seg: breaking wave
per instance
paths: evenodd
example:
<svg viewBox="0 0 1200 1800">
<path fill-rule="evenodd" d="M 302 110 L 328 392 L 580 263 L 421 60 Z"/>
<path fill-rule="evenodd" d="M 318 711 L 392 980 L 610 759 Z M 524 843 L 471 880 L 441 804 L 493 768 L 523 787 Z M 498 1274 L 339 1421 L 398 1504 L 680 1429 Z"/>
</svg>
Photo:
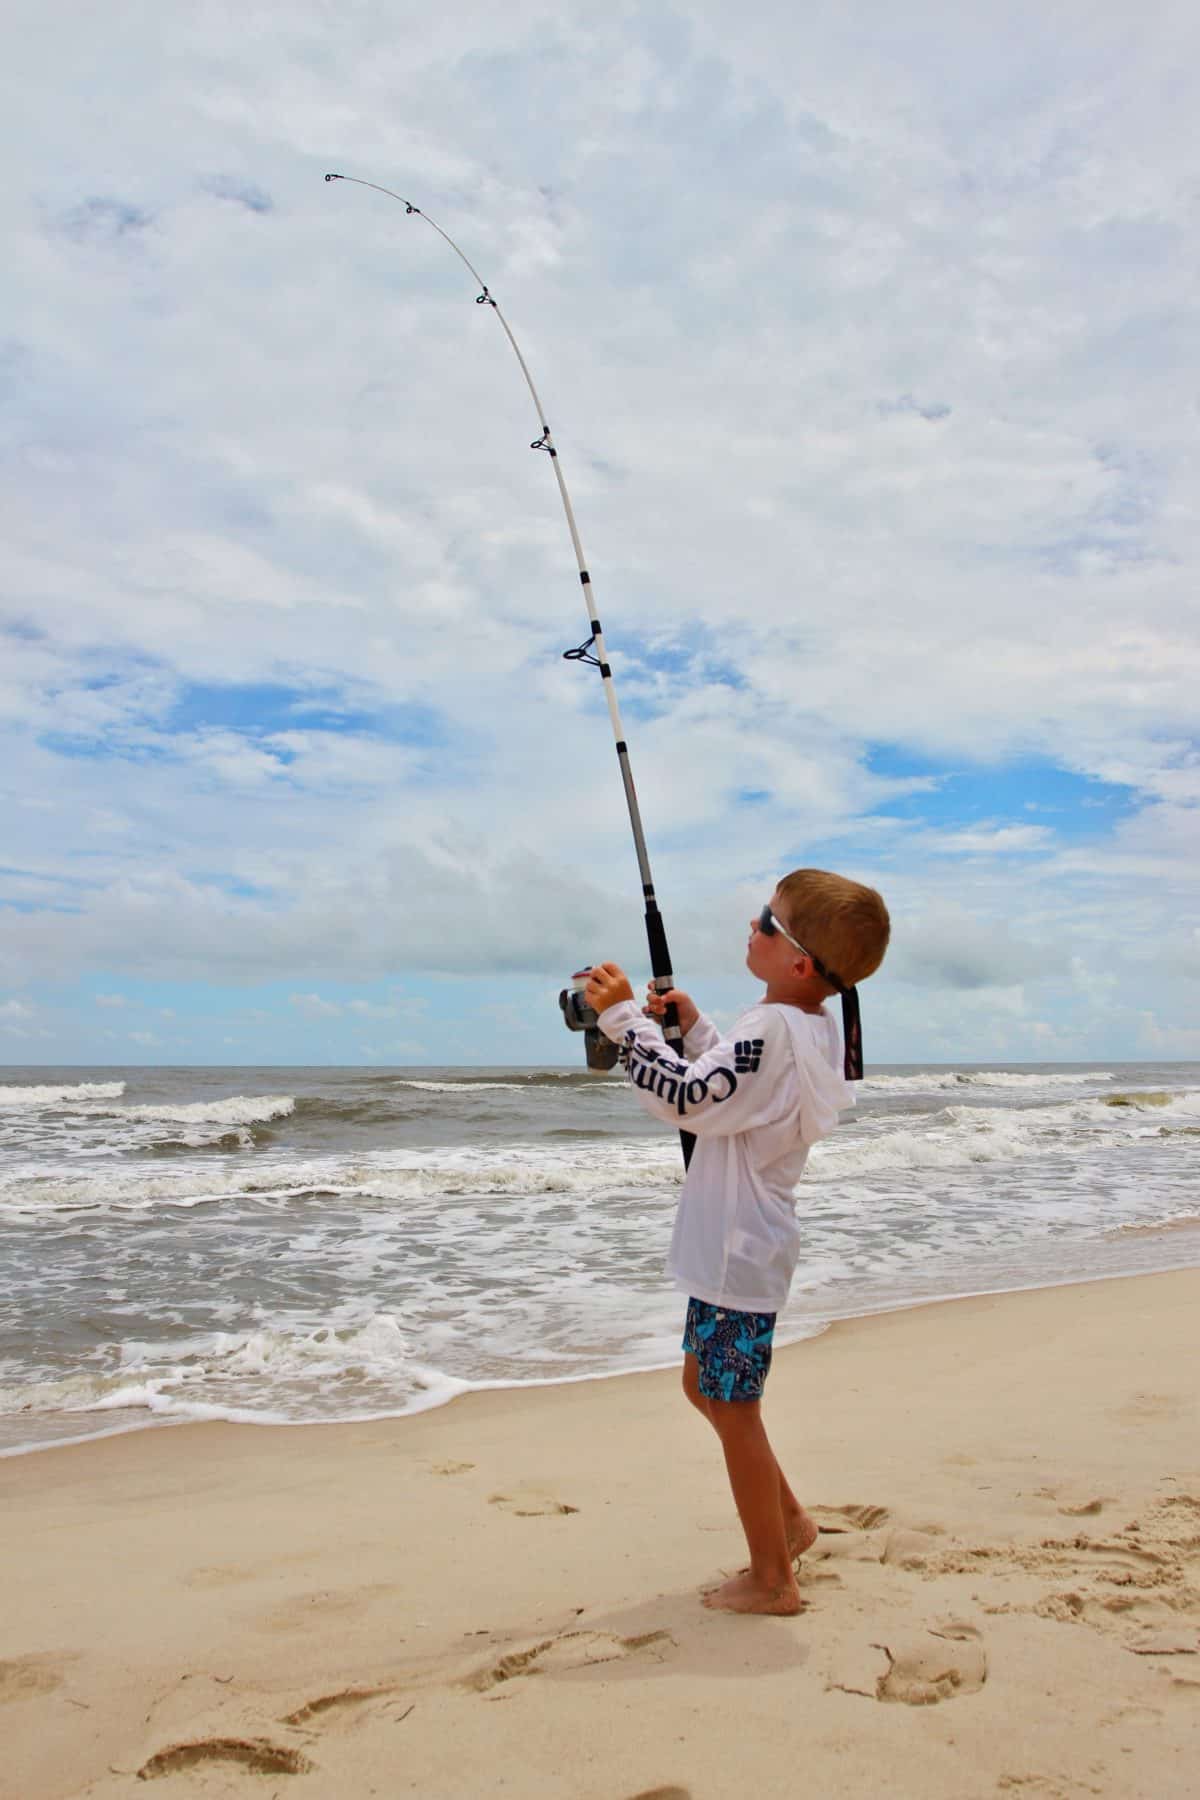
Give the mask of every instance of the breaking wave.
<svg viewBox="0 0 1200 1800">
<path fill-rule="evenodd" d="M 1200 1114 L 1200 1095 L 1185 1091 L 1172 1095 L 1124 1095 L 1119 1097 L 1101 1096 L 1015 1110 L 958 1105 L 946 1107 L 914 1129 L 889 1129 L 884 1134 L 864 1139 L 836 1136 L 814 1147 L 810 1162 L 810 1175 L 830 1179 L 888 1170 L 955 1169 L 974 1163 L 992 1163 L 1044 1155 L 1078 1155 L 1081 1150 L 1105 1146 L 1135 1148 L 1150 1137 L 1191 1129 L 1186 1125 L 1150 1127 L 1143 1116 L 1148 1108 L 1157 1120 L 1165 1113 L 1186 1121 Z"/>
<path fill-rule="evenodd" d="M 288 1116 L 294 1112 L 296 1104 L 294 1097 L 285 1095 L 266 1095 L 262 1096 L 235 1096 L 221 1101 L 167 1104 L 144 1104 L 120 1108 L 118 1117 L 128 1119 L 185 1124 L 217 1124 L 229 1126 L 247 1126 L 262 1123 Z"/>
<path fill-rule="evenodd" d="M 129 1080 L 79 1080 L 120 1070 L 12 1069 L 0 1096 L 0 1451 L 189 1418 L 271 1419 L 360 1418 L 416 1410 L 468 1387 L 578 1378 L 677 1361 L 679 1301 L 661 1273 L 681 1172 L 677 1138 L 642 1121 L 617 1074 L 604 1080 L 577 1071 L 417 1068 L 392 1070 L 244 1069 L 126 1072 Z M 1113 1064 L 1108 1068 L 899 1069 L 869 1079 L 860 1106 L 813 1155 L 797 1198 L 804 1260 L 779 1341 L 851 1313 L 956 1294 L 1181 1265 L 1200 1257 L 1194 1150 L 1200 1139 L 1200 1066 Z"/>
<path fill-rule="evenodd" d="M 909 1074 L 873 1074 L 868 1071 L 863 1084 L 865 1090 L 907 1094 L 953 1092 L 970 1089 L 1042 1092 L 1057 1089 L 1104 1083 L 1115 1079 L 1114 1073 L 1108 1070 L 1031 1072 L 980 1069 L 968 1071 L 951 1070 Z"/>
<path fill-rule="evenodd" d="M 218 1418 L 240 1422 L 301 1422 L 324 1415 L 319 1396 L 326 1384 L 337 1384 L 350 1418 L 415 1411 L 441 1403 L 472 1385 L 424 1367 L 413 1355 L 413 1346 L 393 1314 L 375 1313 L 351 1324 L 287 1324 L 247 1331 L 203 1333 L 170 1345 L 135 1340 L 109 1347 L 110 1368 L 106 1372 L 80 1371 L 63 1378 L 0 1388 L 0 1413 L 98 1413 L 130 1410 L 193 1420 Z"/>
<path fill-rule="evenodd" d="M 126 1089 L 125 1081 L 107 1083 L 82 1083 L 63 1086 L 39 1085 L 12 1085 L 0 1086 L 0 1107 L 13 1108 L 25 1107 L 42 1108 L 61 1107 L 121 1098 Z"/>
</svg>

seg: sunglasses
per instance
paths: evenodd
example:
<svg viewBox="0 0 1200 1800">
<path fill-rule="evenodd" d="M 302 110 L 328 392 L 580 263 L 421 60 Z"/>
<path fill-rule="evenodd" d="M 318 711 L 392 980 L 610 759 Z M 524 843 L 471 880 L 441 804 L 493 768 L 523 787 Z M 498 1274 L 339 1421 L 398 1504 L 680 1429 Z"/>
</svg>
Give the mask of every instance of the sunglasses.
<svg viewBox="0 0 1200 1800">
<path fill-rule="evenodd" d="M 781 935 L 802 954 L 809 956 L 818 975 L 839 991 L 843 990 L 843 985 L 838 978 L 830 973 L 822 962 L 786 929 L 772 912 L 769 904 L 763 907 L 757 922 L 757 929 L 765 936 Z"/>
<path fill-rule="evenodd" d="M 777 932 L 804 954 L 811 954 L 782 925 L 772 912 L 769 903 L 762 908 L 757 923 L 757 929 L 766 936 L 773 936 Z"/>
<path fill-rule="evenodd" d="M 818 976 L 840 993 L 842 999 L 844 1056 L 844 1075 L 847 1080 L 861 1080 L 863 1076 L 862 1043 L 860 1012 L 857 991 L 853 986 L 848 987 L 811 952 L 784 927 L 772 912 L 769 903 L 762 908 L 757 921 L 757 929 L 765 936 L 780 935 L 800 953 L 809 957 Z"/>
</svg>

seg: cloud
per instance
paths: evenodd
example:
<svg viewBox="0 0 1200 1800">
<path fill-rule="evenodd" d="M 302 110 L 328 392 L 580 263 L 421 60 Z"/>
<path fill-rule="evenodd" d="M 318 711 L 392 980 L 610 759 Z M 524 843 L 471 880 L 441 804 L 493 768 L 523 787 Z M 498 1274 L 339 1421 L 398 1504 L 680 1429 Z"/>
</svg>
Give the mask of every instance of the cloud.
<svg viewBox="0 0 1200 1800">
<path fill-rule="evenodd" d="M 204 182 L 209 192 L 217 198 L 234 202 L 255 214 L 264 215 L 274 211 L 274 204 L 270 196 L 255 184 L 230 175 L 216 175 Z"/>
<path fill-rule="evenodd" d="M 1117 7 L 894 15 L 863 0 L 827 19 L 696 4 L 685 14 L 465 5 L 432 16 L 401 7 L 395 37 L 303 1 L 273 22 L 270 59 L 200 8 L 172 30 L 147 6 L 117 43 L 102 16 L 79 16 L 67 45 L 47 14 L 13 39 L 1 119 L 37 181 L 5 190 L 0 381 L 11 430 L 0 497 L 4 552 L 0 694 L 2 981 L 13 986 L 91 981 L 67 1028 L 83 1032 L 98 982 L 280 984 L 291 1024 L 387 1016 L 402 977 L 541 982 L 601 944 L 640 957 L 639 886 L 599 678 L 560 658 L 588 629 L 549 457 L 525 449 L 542 427 L 501 329 L 425 213 L 462 243 L 517 332 L 551 422 L 583 535 L 676 959 L 719 983 L 736 964 L 746 905 L 781 868 L 818 859 L 881 884 L 897 917 L 894 988 L 880 1000 L 895 1049 L 953 1041 L 960 993 L 1008 1044 L 1107 1045 L 1116 1015 L 1102 988 L 1115 920 L 1163 1029 L 1188 1029 L 1176 965 L 1200 919 L 1194 425 L 1185 405 L 1195 328 L 1196 20 L 1182 13 L 1137 22 Z M 1090 809 L 1077 792 L 1034 814 L 1056 771 L 1123 788 L 1129 804 Z M 426 1048 L 444 1051 L 471 1003 L 443 986 Z M 331 165 L 412 194 L 422 213 L 323 175 Z M 1007 953 L 1049 986 L 1015 1013 Z M 990 800 L 978 787 L 1028 769 L 1029 792 Z M 950 1009 L 927 1027 L 930 982 Z M 970 806 L 953 776 L 979 777 Z"/>
<path fill-rule="evenodd" d="M 1167 966 L 1188 980 L 1200 981 L 1200 926 L 1196 926 L 1189 931 L 1185 930 L 1181 939 L 1172 939 L 1166 950 Z"/>
<path fill-rule="evenodd" d="M 1142 1014 L 1138 1048 L 1157 1058 L 1171 1060 L 1200 1060 L 1200 1028 L 1193 1026 L 1163 1025 L 1152 1012 Z"/>
<path fill-rule="evenodd" d="M 919 403 L 911 393 L 906 393 L 893 400 L 882 400 L 877 404 L 881 416 L 886 417 L 907 413 L 914 414 L 930 422 L 936 422 L 950 416 L 953 408 L 944 402 Z"/>
<path fill-rule="evenodd" d="M 395 1039 L 381 1045 L 363 1044 L 359 1046 L 359 1055 L 364 1059 L 386 1063 L 397 1061 L 408 1063 L 418 1063 L 429 1060 L 429 1049 L 427 1044 L 413 1039 Z"/>
<path fill-rule="evenodd" d="M 294 994 L 290 997 L 290 1004 L 307 1017 L 320 1018 L 340 1016 L 343 1011 L 341 1005 L 324 1000 L 316 993 Z"/>
<path fill-rule="evenodd" d="M 72 239 L 82 244 L 109 244 L 144 232 L 152 222 L 151 215 L 138 206 L 117 198 L 92 196 L 86 199 L 60 219 L 61 230 Z"/>
<path fill-rule="evenodd" d="M 924 834 L 924 840 L 930 849 L 939 854 L 1003 855 L 1044 851 L 1054 843 L 1054 834 L 1051 828 L 1031 825 L 982 825 L 966 830 Z"/>
<path fill-rule="evenodd" d="M 1067 949 L 1015 938 L 1008 925 L 986 921 L 960 908 L 946 906 L 931 910 L 918 920 L 905 921 L 886 962 L 889 976 L 920 986 L 965 990 L 991 989 L 1007 991 L 1050 974 L 1063 972 L 1071 966 Z"/>
</svg>

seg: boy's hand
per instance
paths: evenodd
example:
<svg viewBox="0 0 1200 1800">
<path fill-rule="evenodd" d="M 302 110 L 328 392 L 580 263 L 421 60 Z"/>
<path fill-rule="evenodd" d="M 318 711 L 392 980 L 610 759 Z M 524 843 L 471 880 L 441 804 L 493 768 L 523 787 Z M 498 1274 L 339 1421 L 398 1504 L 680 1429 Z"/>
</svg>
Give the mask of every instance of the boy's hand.
<svg viewBox="0 0 1200 1800">
<path fill-rule="evenodd" d="M 612 961 L 592 965 L 584 995 L 587 1005 L 599 1013 L 623 1000 L 634 1000 L 633 988 L 623 970 Z"/>
<path fill-rule="evenodd" d="M 673 1003 L 676 1008 L 681 1032 L 685 1037 L 699 1017 L 698 1008 L 687 993 L 673 988 L 664 994 L 659 994 L 651 982 L 648 988 L 647 1004 L 644 1010 L 650 1017 L 660 1020 L 664 1017 L 667 1005 Z"/>
</svg>

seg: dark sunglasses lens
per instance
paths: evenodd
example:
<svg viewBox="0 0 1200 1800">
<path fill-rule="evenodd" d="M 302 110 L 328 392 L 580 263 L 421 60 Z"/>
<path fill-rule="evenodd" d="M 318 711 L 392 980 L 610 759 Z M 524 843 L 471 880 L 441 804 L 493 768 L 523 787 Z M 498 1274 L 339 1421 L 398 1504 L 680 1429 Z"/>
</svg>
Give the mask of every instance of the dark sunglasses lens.
<svg viewBox="0 0 1200 1800">
<path fill-rule="evenodd" d="M 769 905 L 763 907 L 758 923 L 758 928 L 764 935 L 774 935 L 776 927 Z"/>
</svg>

